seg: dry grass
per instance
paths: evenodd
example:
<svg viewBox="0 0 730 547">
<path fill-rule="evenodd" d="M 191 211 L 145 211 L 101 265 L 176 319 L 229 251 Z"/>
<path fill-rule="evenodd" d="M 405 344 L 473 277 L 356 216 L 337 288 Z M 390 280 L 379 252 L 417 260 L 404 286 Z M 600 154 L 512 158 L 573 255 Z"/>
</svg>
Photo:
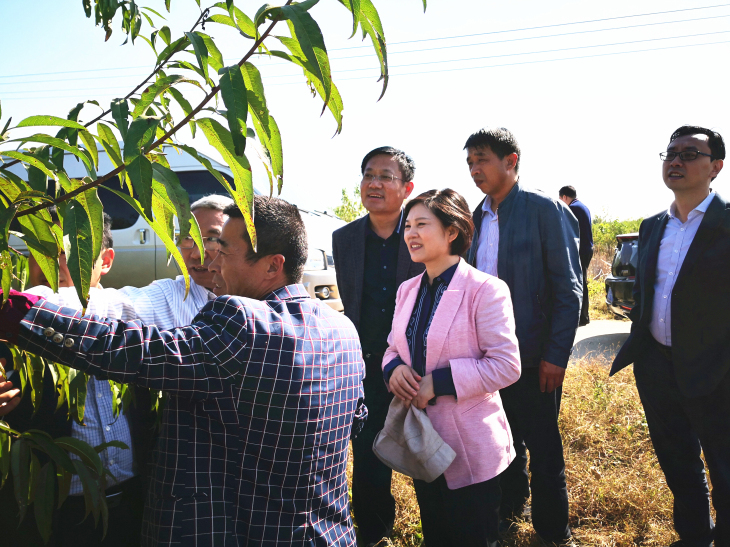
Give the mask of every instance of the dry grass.
<svg viewBox="0 0 730 547">
<path fill-rule="evenodd" d="M 597 246 L 594 251 L 594 255 L 588 268 L 589 288 L 589 294 L 590 308 L 589 313 L 591 320 L 602 319 L 613 319 L 623 321 L 627 320 L 617 316 L 610 311 L 606 304 L 605 278 L 611 271 L 611 263 L 613 259 L 613 249 L 608 250 Z"/>
<path fill-rule="evenodd" d="M 610 380 L 607 375 L 607 361 L 592 359 L 570 365 L 566 377 L 561 413 L 561 429 L 563 433 L 571 511 L 570 524 L 580 544 L 608 546 L 649 545 L 668 545 L 677 539 L 673 531 L 671 513 L 671 497 L 654 454 L 631 370 L 625 370 Z M 396 473 L 393 490 L 398 503 L 396 526 L 390 545 L 400 547 L 420 545 L 422 540 L 418 508 L 410 479 Z M 529 523 L 522 523 L 504 540 L 503 545 L 521 547 L 542 545 Z"/>
</svg>

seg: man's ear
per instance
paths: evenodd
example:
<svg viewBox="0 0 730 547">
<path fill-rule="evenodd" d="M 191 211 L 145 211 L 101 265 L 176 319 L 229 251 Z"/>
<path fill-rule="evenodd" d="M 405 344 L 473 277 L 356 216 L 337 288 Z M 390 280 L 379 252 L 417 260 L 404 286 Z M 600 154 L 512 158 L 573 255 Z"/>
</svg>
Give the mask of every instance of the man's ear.
<svg viewBox="0 0 730 547">
<path fill-rule="evenodd" d="M 284 269 L 285 257 L 280 254 L 273 254 L 265 258 L 268 265 L 266 273 L 271 277 L 276 277 L 279 273 L 283 273 Z"/>
<path fill-rule="evenodd" d="M 715 164 L 711 176 L 711 178 L 715 178 L 719 174 L 723 167 L 724 163 L 722 159 L 718 159 L 713 162 Z"/>
<path fill-rule="evenodd" d="M 111 268 L 115 257 L 115 252 L 113 248 L 103 249 L 100 255 L 101 263 L 101 275 L 107 274 Z"/>
<path fill-rule="evenodd" d="M 404 183 L 405 189 L 405 198 L 407 199 L 410 195 L 412 192 L 414 188 L 414 183 L 413 181 L 409 181 Z"/>
<path fill-rule="evenodd" d="M 507 161 L 506 165 L 508 169 L 514 169 L 516 165 L 518 160 L 518 156 L 517 154 L 513 152 L 513 153 L 506 156 L 504 157 Z"/>
</svg>

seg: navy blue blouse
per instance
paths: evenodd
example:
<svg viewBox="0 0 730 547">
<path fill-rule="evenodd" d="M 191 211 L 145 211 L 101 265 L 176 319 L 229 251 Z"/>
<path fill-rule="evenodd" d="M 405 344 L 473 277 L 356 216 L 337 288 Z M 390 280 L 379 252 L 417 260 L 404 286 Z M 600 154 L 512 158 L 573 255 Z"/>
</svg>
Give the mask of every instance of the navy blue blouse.
<svg viewBox="0 0 730 547">
<path fill-rule="evenodd" d="M 423 377 L 426 371 L 427 338 L 431 323 L 442 296 L 448 287 L 458 266 L 458 262 L 435 278 L 430 286 L 425 274 L 424 274 L 406 332 L 409 348 L 412 366 L 415 372 Z M 450 395 L 457 396 L 451 370 L 450 368 L 440 368 L 432 372 L 435 396 Z M 394 369 L 404 362 L 397 356 L 383 368 L 384 378 L 387 384 Z"/>
</svg>

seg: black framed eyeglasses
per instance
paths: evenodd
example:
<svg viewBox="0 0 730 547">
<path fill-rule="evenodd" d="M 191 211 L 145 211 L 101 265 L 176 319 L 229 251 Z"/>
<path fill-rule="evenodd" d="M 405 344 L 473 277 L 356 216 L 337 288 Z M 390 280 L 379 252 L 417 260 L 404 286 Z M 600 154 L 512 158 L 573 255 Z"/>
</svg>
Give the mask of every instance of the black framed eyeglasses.
<svg viewBox="0 0 730 547">
<path fill-rule="evenodd" d="M 402 180 L 402 179 L 393 175 L 383 175 L 365 174 L 361 177 L 364 182 L 371 183 L 377 180 L 381 183 L 385 184 L 394 182 L 392 180 Z"/>
<path fill-rule="evenodd" d="M 217 252 L 220 248 L 220 239 L 216 237 L 202 237 L 204 249 L 213 252 Z M 190 236 L 181 239 L 178 235 L 177 240 L 177 244 L 180 249 L 191 249 L 195 247 L 195 243 L 194 239 Z"/>
<path fill-rule="evenodd" d="M 696 159 L 700 156 L 706 156 L 712 159 L 712 155 L 693 150 L 687 150 L 680 152 L 662 152 L 659 154 L 662 161 L 670 161 L 674 160 L 678 155 L 681 161 L 691 161 Z"/>
</svg>

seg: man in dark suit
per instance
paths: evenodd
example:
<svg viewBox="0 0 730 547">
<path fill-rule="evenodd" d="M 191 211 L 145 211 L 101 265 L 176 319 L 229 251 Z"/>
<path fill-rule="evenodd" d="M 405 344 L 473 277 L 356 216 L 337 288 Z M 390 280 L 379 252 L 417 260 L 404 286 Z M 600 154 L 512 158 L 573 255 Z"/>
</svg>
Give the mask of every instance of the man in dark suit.
<svg viewBox="0 0 730 547">
<path fill-rule="evenodd" d="M 661 154 L 664 184 L 674 193 L 675 199 L 670 208 L 643 221 L 639 233 L 639 252 L 634 291 L 636 305 L 631 312 L 632 330 L 613 363 L 611 375 L 632 363 L 652 442 L 669 487 L 674 496 L 674 526 L 681 539 L 676 545 L 706 547 L 714 541 L 716 547 L 730 546 L 730 285 L 727 280 L 730 269 L 730 205 L 711 189 L 711 184 L 722 168 L 726 150 L 722 137 L 714 131 L 694 126 L 682 126 L 673 133 L 667 151 Z M 701 451 L 709 468 L 713 487 L 712 499 L 716 514 L 716 525 L 711 518 L 709 494 Z"/>
<path fill-rule="evenodd" d="M 590 323 L 589 310 L 589 303 L 588 280 L 587 271 L 593 256 L 593 243 L 591 213 L 587 206 L 577 199 L 577 194 L 576 189 L 572 186 L 564 186 L 559 191 L 559 197 L 569 208 L 578 221 L 580 232 L 580 239 L 579 254 L 583 276 L 583 296 L 579 326 L 584 326 Z"/>
<path fill-rule="evenodd" d="M 357 332 L 350 321 L 320 301 L 311 299 L 299 282 L 307 255 L 306 231 L 297 208 L 277 198 L 254 197 L 254 214 L 258 245 L 254 252 L 241 211 L 234 205 L 223 211 L 229 217 L 218 240 L 217 255 L 210 265 L 215 285 L 226 287 L 231 296 L 221 296 L 206 304 L 190 326 L 163 331 L 153 325 L 104 319 L 50 304 L 43 298 L 13 291 L 0 312 L 0 335 L 27 351 L 97 376 L 165 391 L 169 395 L 163 415 L 144 517 L 142 546 L 193 545 L 200 547 L 239 545 L 275 547 L 291 545 L 353 547 L 355 536 L 350 517 L 346 471 L 349 438 L 365 416 L 361 381 L 364 371 Z"/>
<path fill-rule="evenodd" d="M 422 264 L 413 263 L 403 237 L 403 201 L 413 192 L 414 161 L 403 152 L 391 147 L 381 147 L 369 152 L 362 161 L 361 200 L 368 214 L 333 233 L 333 249 L 338 287 L 346 315 L 355 325 L 360 336 L 366 369 L 366 377 L 363 383 L 368 409 L 368 422 L 359 437 L 353 441 L 353 455 L 352 504 L 359 535 L 359 544 L 368 545 L 378 543 L 382 538 L 390 536 L 395 518 L 395 501 L 391 493 L 392 470 L 379 461 L 371 450 L 375 436 L 383 427 L 392 396 L 388 391 L 382 378 L 382 363 L 394 313 L 396 292 L 402 282 L 422 272 L 424 268 Z"/>
</svg>

